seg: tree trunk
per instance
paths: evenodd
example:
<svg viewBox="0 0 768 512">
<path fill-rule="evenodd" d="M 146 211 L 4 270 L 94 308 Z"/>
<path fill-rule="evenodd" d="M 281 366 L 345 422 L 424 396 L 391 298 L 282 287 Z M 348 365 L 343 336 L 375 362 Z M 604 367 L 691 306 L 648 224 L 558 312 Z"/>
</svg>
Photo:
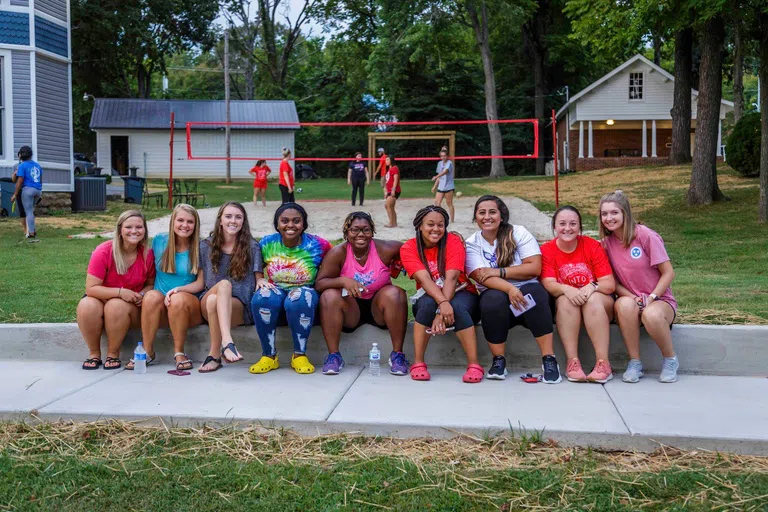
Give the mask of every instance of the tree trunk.
<svg viewBox="0 0 768 512">
<path fill-rule="evenodd" d="M 140 62 L 137 66 L 137 80 L 138 98 L 146 99 L 150 98 L 151 90 L 151 74 Z"/>
<path fill-rule="evenodd" d="M 722 92 L 722 68 L 725 33 L 724 20 L 718 15 L 706 21 L 701 34 L 701 56 L 695 149 L 691 179 L 687 200 L 689 205 L 709 204 L 714 201 L 726 199 L 718 187 L 716 169 L 717 142 Z"/>
<path fill-rule="evenodd" d="M 543 40 L 546 30 L 545 24 L 548 7 L 547 0 L 539 0 L 537 10 L 533 17 L 524 29 L 524 36 L 527 40 L 527 46 L 531 54 L 533 63 L 534 97 L 534 117 L 541 121 L 545 116 L 545 101 L 546 89 L 544 65 L 546 58 L 546 48 Z M 544 137 L 540 137 L 538 151 L 539 157 L 536 161 L 536 175 L 545 175 Z"/>
<path fill-rule="evenodd" d="M 656 33 L 654 33 L 652 37 L 654 55 L 653 59 L 653 63 L 660 66 L 661 62 L 661 56 L 662 40 L 661 36 Z"/>
<path fill-rule="evenodd" d="M 490 121 L 499 119 L 497 105 L 496 86 L 489 40 L 488 14 L 486 4 L 484 0 L 480 4 L 480 14 L 472 1 L 467 3 L 467 11 L 473 26 L 483 65 L 485 81 L 484 85 L 486 112 L 486 118 Z M 500 157 L 503 153 L 502 138 L 499 123 L 489 123 L 488 128 L 491 145 L 491 155 Z M 490 177 L 501 177 L 506 175 L 502 159 L 492 159 Z"/>
<path fill-rule="evenodd" d="M 763 27 L 760 39 L 760 58 L 759 77 L 761 84 L 759 101 L 761 114 L 761 146 L 760 169 L 760 187 L 758 209 L 758 220 L 763 223 L 768 221 L 768 14 L 761 14 L 760 18 L 761 20 L 760 26 Z"/>
<path fill-rule="evenodd" d="M 691 162 L 691 147 L 690 140 L 691 118 L 692 60 L 693 32 L 691 28 L 679 30 L 675 35 L 674 93 L 673 106 L 671 111 L 672 123 L 672 142 L 669 159 L 670 165 L 681 165 Z"/>
<path fill-rule="evenodd" d="M 244 59 L 245 68 L 244 72 L 245 88 L 245 100 L 253 100 L 254 98 L 255 85 L 254 82 L 254 70 L 252 62 L 248 59 Z"/>
<path fill-rule="evenodd" d="M 744 53 L 742 33 L 743 29 L 739 21 L 735 27 L 734 42 L 734 55 L 733 78 L 734 112 L 734 122 L 736 123 L 742 118 L 744 110 L 743 81 L 743 73 Z"/>
</svg>

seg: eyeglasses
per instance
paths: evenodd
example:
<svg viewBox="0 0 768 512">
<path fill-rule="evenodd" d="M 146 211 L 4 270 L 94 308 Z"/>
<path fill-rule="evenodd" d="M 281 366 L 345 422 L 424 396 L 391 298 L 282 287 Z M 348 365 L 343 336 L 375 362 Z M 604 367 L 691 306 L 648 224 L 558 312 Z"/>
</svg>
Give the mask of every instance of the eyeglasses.
<svg viewBox="0 0 768 512">
<path fill-rule="evenodd" d="M 353 236 L 357 236 L 358 235 L 362 232 L 364 235 L 368 236 L 372 235 L 373 232 L 371 228 L 368 227 L 360 229 L 362 228 L 353 227 L 348 230 L 348 233 Z"/>
</svg>

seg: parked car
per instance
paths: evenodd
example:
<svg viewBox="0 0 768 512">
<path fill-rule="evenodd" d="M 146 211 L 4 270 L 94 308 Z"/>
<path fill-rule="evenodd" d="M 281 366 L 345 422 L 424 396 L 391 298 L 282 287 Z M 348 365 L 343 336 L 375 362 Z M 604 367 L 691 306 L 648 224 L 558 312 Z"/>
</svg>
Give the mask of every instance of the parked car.
<svg viewBox="0 0 768 512">
<path fill-rule="evenodd" d="M 91 162 L 85 154 L 81 153 L 73 153 L 74 161 L 74 166 L 75 174 L 88 174 L 86 175 L 94 174 L 94 169 L 95 165 Z"/>
</svg>

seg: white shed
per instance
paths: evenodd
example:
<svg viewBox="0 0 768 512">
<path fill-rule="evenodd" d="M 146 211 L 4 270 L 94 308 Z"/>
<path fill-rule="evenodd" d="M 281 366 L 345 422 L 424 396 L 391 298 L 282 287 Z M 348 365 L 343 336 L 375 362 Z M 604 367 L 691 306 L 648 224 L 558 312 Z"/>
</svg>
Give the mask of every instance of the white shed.
<svg viewBox="0 0 768 512">
<path fill-rule="evenodd" d="M 126 175 L 133 166 L 139 176 L 150 178 L 165 178 L 169 177 L 170 149 L 170 120 L 172 111 L 175 116 L 175 128 L 173 154 L 173 175 L 180 178 L 224 178 L 226 164 L 223 159 L 188 159 L 188 145 L 194 157 L 225 157 L 225 131 L 222 125 L 192 125 L 190 141 L 187 141 L 186 122 L 224 123 L 225 117 L 225 101 L 118 99 L 97 98 L 89 126 L 97 134 L 97 166 L 116 175 Z M 251 101 L 230 101 L 231 123 L 263 122 L 277 124 L 272 126 L 231 125 L 231 157 L 246 159 L 231 161 L 231 174 L 233 178 L 249 178 L 248 170 L 253 167 L 256 158 L 280 158 L 283 147 L 294 150 L 294 134 L 300 125 L 294 101 L 277 101 L 255 100 Z M 278 161 L 267 163 L 276 170 Z"/>
</svg>

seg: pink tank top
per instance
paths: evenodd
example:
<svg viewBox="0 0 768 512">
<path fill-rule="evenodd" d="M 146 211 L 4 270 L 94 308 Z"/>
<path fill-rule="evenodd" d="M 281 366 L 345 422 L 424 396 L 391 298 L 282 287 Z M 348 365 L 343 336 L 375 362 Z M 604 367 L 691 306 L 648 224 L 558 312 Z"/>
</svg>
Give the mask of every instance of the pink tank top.
<svg viewBox="0 0 768 512">
<path fill-rule="evenodd" d="M 351 244 L 347 243 L 346 258 L 339 276 L 352 278 L 360 283 L 367 290 L 360 296 L 364 299 L 371 299 L 377 291 L 387 285 L 391 284 L 390 269 L 384 265 L 379 256 L 373 240 L 370 243 L 368 257 L 364 266 L 359 263 L 355 258 Z"/>
</svg>

